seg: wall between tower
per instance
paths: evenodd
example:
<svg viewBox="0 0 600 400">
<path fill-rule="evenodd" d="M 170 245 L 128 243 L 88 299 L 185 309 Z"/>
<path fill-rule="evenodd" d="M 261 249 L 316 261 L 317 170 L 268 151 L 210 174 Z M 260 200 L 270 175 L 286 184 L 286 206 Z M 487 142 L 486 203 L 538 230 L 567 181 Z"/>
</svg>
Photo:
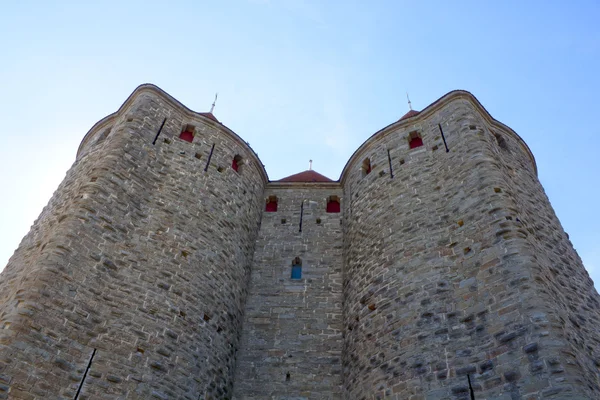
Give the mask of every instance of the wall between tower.
<svg viewBox="0 0 600 400">
<path fill-rule="evenodd" d="M 345 397 L 355 399 L 393 398 L 398 399 L 469 398 L 471 388 L 477 398 L 582 398 L 590 393 L 562 373 L 572 364 L 562 354 L 570 349 L 553 326 L 550 309 L 562 309 L 564 321 L 570 302 L 557 303 L 537 281 L 540 267 L 534 252 L 546 253 L 538 259 L 553 259 L 552 242 L 543 237 L 534 248 L 527 232 L 517 219 L 522 211 L 515 204 L 515 196 L 525 203 L 529 194 L 536 195 L 529 200 L 544 204 L 530 210 L 532 222 L 540 210 L 551 209 L 536 178 L 529 155 L 513 133 L 488 119 L 468 99 L 458 97 L 437 108 L 435 112 L 416 117 L 369 141 L 354 156 L 347 168 L 343 181 L 347 222 L 344 226 L 344 337 L 343 364 Z M 508 138 L 516 160 L 499 157 L 496 140 L 489 130 L 490 124 Z M 409 150 L 407 135 L 415 131 L 422 135 L 424 146 Z M 364 177 L 360 165 L 365 157 L 370 157 L 372 171 Z M 510 167 L 520 170 L 518 178 L 507 180 L 505 170 Z M 449 149 L 445 151 L 438 124 L 442 125 Z M 550 233 L 558 221 L 546 224 L 542 212 L 544 230 Z M 581 271 L 573 262 L 575 258 L 567 256 L 564 262 Z M 582 279 L 589 294 L 590 283 Z M 593 381 L 591 372 L 584 380 Z M 388 149 L 393 173 L 391 178 Z M 577 357 L 584 352 L 581 344 Z"/>
<path fill-rule="evenodd" d="M 78 159 L 0 276 L 2 330 L 0 334 L 0 396 L 18 399 L 74 398 L 79 389 L 81 398 L 230 398 L 234 365 L 251 263 L 261 210 L 266 175 L 250 149 L 225 132 L 226 128 L 183 109 L 156 92 L 143 90 L 139 92 L 116 114 L 99 124 L 79 153 Z M 177 137 L 185 123 L 198 127 L 194 143 L 184 142 Z M 239 174 L 231 169 L 231 161 L 237 153 L 244 158 Z M 155 146 L 151 144 L 164 118 L 168 118 Z M 213 144 L 214 149 L 208 170 L 204 171 Z"/>
<path fill-rule="evenodd" d="M 326 199 L 332 195 L 341 196 L 340 184 L 295 184 L 283 185 L 275 183 L 268 186 L 266 196 L 278 196 L 278 212 L 264 212 L 256 246 L 234 387 L 235 399 L 293 398 L 298 399 L 341 399 L 342 295 L 342 236 L 341 213 L 326 213 Z M 302 278 L 298 280 L 291 279 L 292 263 L 295 257 L 300 257 L 302 264 Z M 302 228 L 300 233 L 301 206 L 303 202 Z"/>
</svg>

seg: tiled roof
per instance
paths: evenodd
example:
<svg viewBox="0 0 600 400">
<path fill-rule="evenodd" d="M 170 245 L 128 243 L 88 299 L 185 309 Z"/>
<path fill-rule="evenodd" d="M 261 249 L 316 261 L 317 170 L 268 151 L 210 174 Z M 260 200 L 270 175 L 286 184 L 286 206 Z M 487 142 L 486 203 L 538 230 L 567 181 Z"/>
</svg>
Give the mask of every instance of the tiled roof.
<svg viewBox="0 0 600 400">
<path fill-rule="evenodd" d="M 277 181 L 278 182 L 333 182 L 332 180 L 312 170 L 307 170 L 302 172 L 286 177 Z"/>
<path fill-rule="evenodd" d="M 419 114 L 420 112 L 411 109 L 398 120 L 401 120 L 412 117 Z"/>
<path fill-rule="evenodd" d="M 201 113 L 199 114 L 210 119 L 216 122 L 221 122 L 217 120 L 217 119 L 213 114 L 209 112 L 204 112 L 206 113 Z"/>
</svg>

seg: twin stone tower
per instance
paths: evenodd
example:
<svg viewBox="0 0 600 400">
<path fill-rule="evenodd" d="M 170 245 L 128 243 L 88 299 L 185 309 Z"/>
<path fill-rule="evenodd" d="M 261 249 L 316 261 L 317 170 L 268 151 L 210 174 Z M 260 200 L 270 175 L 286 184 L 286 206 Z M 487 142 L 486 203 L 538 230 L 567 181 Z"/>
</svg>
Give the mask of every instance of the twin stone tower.
<svg viewBox="0 0 600 400">
<path fill-rule="evenodd" d="M 269 181 L 261 161 L 246 142 L 208 113 L 195 113 L 154 85 L 140 85 L 116 112 L 99 121 L 83 138 L 74 164 L 0 276 L 0 398 L 35 399 L 600 399 L 600 298 L 538 181 L 534 159 L 525 142 L 510 128 L 492 118 L 474 96 L 464 91 L 452 91 L 419 112 L 413 111 L 368 138 L 351 157 L 337 182 L 309 170 L 278 181 Z"/>
</svg>

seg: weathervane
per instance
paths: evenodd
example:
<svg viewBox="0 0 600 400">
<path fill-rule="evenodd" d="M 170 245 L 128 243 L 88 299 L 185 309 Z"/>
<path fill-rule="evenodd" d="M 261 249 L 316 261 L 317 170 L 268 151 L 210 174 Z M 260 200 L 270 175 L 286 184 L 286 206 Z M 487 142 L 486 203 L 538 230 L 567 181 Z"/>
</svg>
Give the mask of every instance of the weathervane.
<svg viewBox="0 0 600 400">
<path fill-rule="evenodd" d="M 412 105 L 409 97 L 408 92 L 406 93 L 409 107 L 410 110 L 412 110 Z"/>
<path fill-rule="evenodd" d="M 210 113 L 213 113 L 213 111 L 215 107 L 218 95 L 218 93 L 216 93 L 215 96 L 215 98 L 212 104 L 210 111 Z"/>
<path fill-rule="evenodd" d="M 312 170 L 312 164 L 313 160 L 309 160 L 309 170 Z"/>
</svg>

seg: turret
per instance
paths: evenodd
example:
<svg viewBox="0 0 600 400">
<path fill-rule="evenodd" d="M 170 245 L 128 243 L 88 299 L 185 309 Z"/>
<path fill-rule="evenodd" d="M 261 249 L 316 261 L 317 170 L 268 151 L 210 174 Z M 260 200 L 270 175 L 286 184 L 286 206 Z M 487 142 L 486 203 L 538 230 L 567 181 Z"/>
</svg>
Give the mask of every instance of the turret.
<svg viewBox="0 0 600 400">
<path fill-rule="evenodd" d="M 263 190 L 268 179 L 260 161 L 247 144 L 210 114 L 193 112 L 153 85 L 139 86 L 117 112 L 98 122 L 83 139 L 75 163 L 1 275 L 3 360 L 12 360 L 1 369 L 13 398 L 46 398 L 88 396 L 143 398 L 157 397 L 230 398 L 235 359 L 254 246 L 263 205 Z"/>
</svg>

